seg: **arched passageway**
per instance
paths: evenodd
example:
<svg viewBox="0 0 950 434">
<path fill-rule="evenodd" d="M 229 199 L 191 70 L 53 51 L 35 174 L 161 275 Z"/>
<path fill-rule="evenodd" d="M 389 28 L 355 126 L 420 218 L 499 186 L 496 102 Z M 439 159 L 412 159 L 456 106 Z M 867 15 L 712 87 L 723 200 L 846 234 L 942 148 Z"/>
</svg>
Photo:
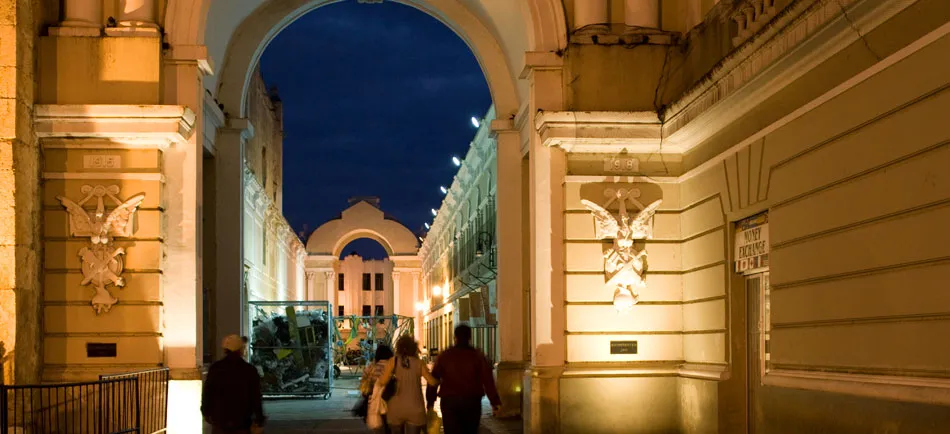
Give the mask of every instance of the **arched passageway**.
<svg viewBox="0 0 950 434">
<path fill-rule="evenodd" d="M 525 273 L 523 267 L 527 253 L 523 218 L 527 196 L 523 180 L 527 176 L 522 150 L 525 137 L 515 127 L 515 118 L 527 112 L 528 83 L 521 79 L 525 52 L 531 51 L 529 45 L 555 36 L 550 30 L 534 32 L 533 14 L 549 14 L 561 8 L 560 2 L 532 1 L 527 3 L 438 0 L 409 0 L 400 2 L 431 15 L 454 31 L 473 52 L 487 81 L 496 114 L 489 127 L 497 134 L 499 170 L 493 172 L 501 188 L 497 191 L 498 233 L 498 298 L 506 301 L 499 303 L 498 328 L 517 331 L 501 338 L 499 349 L 501 365 L 500 377 L 508 407 L 517 412 L 521 404 L 521 372 L 526 358 Z M 194 21 L 194 17 L 179 17 L 175 0 L 170 0 L 168 11 L 173 23 L 181 19 L 206 30 L 197 38 L 203 38 L 216 72 L 204 79 L 204 88 L 221 105 L 221 121 L 214 143 L 215 211 L 222 214 L 237 213 L 242 204 L 234 182 L 234 169 L 243 162 L 242 148 L 255 127 L 248 119 L 250 87 L 258 63 L 267 45 L 278 33 L 304 14 L 332 2 L 322 1 L 254 1 L 238 4 L 216 1 L 209 3 L 206 21 Z M 242 275 L 234 271 L 243 264 L 239 239 L 226 235 L 235 232 L 236 221 L 217 219 L 213 231 L 218 238 L 215 273 L 217 287 L 243 286 Z M 233 314 L 243 305 L 239 294 L 222 293 L 216 300 L 218 334 L 239 325 L 242 320 Z M 316 265 L 313 258 L 318 255 L 308 243 L 307 282 L 327 281 L 327 272 L 333 268 L 331 263 Z M 338 240 L 339 246 L 321 248 L 320 254 L 338 255 L 337 249 L 352 239 L 367 236 L 387 245 L 384 239 L 372 231 L 356 231 Z M 416 315 L 415 305 L 423 300 L 421 288 L 411 297 L 403 297 L 393 311 Z M 389 260 L 398 262 L 408 259 L 393 253 Z M 179 36 L 173 26 L 169 32 L 173 41 Z M 318 292 L 308 291 L 308 296 L 316 296 Z M 407 268 L 397 262 L 396 268 Z M 553 28 L 564 25 L 554 22 Z"/>
</svg>

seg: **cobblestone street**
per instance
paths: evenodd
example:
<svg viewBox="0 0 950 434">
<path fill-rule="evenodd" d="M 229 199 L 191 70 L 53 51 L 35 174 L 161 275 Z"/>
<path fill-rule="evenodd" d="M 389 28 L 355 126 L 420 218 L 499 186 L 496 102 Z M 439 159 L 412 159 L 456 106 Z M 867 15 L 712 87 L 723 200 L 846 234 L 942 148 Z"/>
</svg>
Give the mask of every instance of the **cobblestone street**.
<svg viewBox="0 0 950 434">
<path fill-rule="evenodd" d="M 363 421 L 352 416 L 350 411 L 359 398 L 357 378 L 343 378 L 336 381 L 330 400 L 312 399 L 273 398 L 265 400 L 265 412 L 270 420 L 265 432 L 274 434 L 331 433 L 370 433 Z M 480 434 L 521 434 L 522 428 L 521 419 L 492 419 L 490 407 L 486 398 L 483 402 L 483 415 Z M 210 427 L 206 426 L 204 432 L 210 434 Z M 440 403 L 436 402 L 437 411 Z"/>
</svg>

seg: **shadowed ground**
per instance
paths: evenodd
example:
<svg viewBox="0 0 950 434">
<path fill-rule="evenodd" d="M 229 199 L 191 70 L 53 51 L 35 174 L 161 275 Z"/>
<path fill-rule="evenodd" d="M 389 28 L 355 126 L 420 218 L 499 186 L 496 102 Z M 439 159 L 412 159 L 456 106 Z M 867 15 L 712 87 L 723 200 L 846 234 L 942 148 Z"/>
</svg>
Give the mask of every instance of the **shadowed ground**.
<svg viewBox="0 0 950 434">
<path fill-rule="evenodd" d="M 371 432 L 360 419 L 353 417 L 350 411 L 359 398 L 357 378 L 343 378 L 336 381 L 330 400 L 316 399 L 265 399 L 265 412 L 270 420 L 265 432 L 294 434 L 303 433 L 340 433 L 344 434 L 355 433 L 365 434 Z M 521 434 L 522 428 L 521 419 L 492 419 L 489 403 L 483 400 L 483 415 L 480 433 L 489 434 Z M 204 432 L 209 433 L 210 429 L 207 425 Z M 436 404 L 437 411 L 439 403 Z"/>
</svg>

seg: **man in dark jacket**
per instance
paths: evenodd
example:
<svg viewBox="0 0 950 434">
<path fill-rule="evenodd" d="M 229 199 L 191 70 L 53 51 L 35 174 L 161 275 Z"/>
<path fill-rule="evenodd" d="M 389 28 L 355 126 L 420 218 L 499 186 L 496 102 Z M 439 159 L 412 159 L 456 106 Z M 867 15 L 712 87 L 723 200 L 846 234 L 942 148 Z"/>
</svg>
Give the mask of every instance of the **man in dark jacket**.
<svg viewBox="0 0 950 434">
<path fill-rule="evenodd" d="M 206 421 L 211 424 L 213 434 L 246 434 L 260 430 L 266 420 L 263 413 L 260 380 L 257 370 L 243 359 L 245 342 L 239 335 L 229 335 L 222 342 L 225 353 L 224 357 L 210 366 L 203 388 L 201 411 Z"/>
<path fill-rule="evenodd" d="M 432 371 L 433 376 L 439 380 L 438 395 L 441 400 L 441 409 L 445 434 L 477 434 L 480 423 L 482 397 L 487 395 L 496 415 L 500 413 L 501 401 L 496 389 L 491 366 L 485 356 L 477 349 L 471 346 L 471 328 L 463 324 L 454 329 L 455 345 L 438 356 Z M 435 403 L 435 387 L 429 387 L 426 394 L 427 402 L 430 409 Z"/>
</svg>

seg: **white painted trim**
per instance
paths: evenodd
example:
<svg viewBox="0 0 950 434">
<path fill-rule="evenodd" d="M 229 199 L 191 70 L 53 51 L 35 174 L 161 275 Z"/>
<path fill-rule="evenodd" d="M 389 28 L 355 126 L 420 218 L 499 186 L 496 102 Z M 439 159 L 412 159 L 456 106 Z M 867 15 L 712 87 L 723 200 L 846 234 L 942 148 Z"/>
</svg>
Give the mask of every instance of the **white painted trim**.
<svg viewBox="0 0 950 434">
<path fill-rule="evenodd" d="M 555 111 L 538 113 L 535 120 L 535 127 L 538 132 L 543 146 L 563 148 L 566 152 L 579 153 L 607 153 L 614 154 L 624 151 L 632 153 L 681 153 L 679 148 L 661 145 L 661 124 L 656 112 L 589 112 Z"/>
<path fill-rule="evenodd" d="M 664 184 L 675 184 L 679 182 L 678 177 L 660 176 L 655 177 L 651 176 L 608 175 L 569 175 L 565 176 L 565 183 L 599 183 L 603 182 L 616 183 L 641 183 Z"/>
<path fill-rule="evenodd" d="M 877 74 L 896 64 L 950 33 L 950 23 L 946 23 L 928 34 L 861 72 L 822 95 L 762 129 L 751 136 L 698 166 L 692 169 L 678 178 L 678 182 L 684 182 L 698 175 L 712 167 L 721 164 L 723 160 L 755 142 L 760 140 L 773 132 L 860 84 Z"/>
<path fill-rule="evenodd" d="M 98 180 L 102 179 L 125 180 L 131 180 L 152 181 L 165 182 L 165 176 L 160 173 L 140 173 L 118 172 L 43 172 L 43 179 L 78 180 Z"/>
<path fill-rule="evenodd" d="M 772 369 L 762 379 L 762 383 L 768 386 L 847 394 L 873 398 L 941 405 L 950 405 L 950 379 L 852 374 L 786 370 L 778 370 Z"/>
<path fill-rule="evenodd" d="M 35 133 L 40 139 L 55 138 L 81 138 L 104 139 L 122 144 L 151 145 L 161 148 L 186 141 L 194 131 L 196 116 L 188 107 L 165 105 L 47 105 L 41 104 L 35 106 Z"/>
<path fill-rule="evenodd" d="M 139 141 L 133 140 L 112 140 L 89 138 L 49 138 L 41 141 L 41 145 L 43 149 L 74 149 L 97 150 L 104 149 L 127 150 L 162 150 L 168 147 L 158 143 L 153 140 L 143 140 Z"/>
</svg>

